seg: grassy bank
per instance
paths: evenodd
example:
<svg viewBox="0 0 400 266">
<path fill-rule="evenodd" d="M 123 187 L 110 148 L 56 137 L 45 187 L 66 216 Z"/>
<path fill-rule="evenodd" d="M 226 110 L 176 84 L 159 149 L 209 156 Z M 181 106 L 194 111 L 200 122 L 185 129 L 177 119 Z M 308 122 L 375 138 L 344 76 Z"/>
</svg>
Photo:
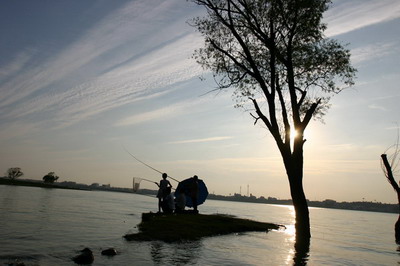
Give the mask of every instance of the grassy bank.
<svg viewBox="0 0 400 266">
<path fill-rule="evenodd" d="M 133 240 L 140 241 L 144 241 L 159 240 L 167 242 L 171 242 L 187 240 L 196 240 L 204 237 L 252 231 L 267 232 L 274 229 L 276 230 L 282 227 L 282 226 L 276 224 L 260 222 L 235 217 L 226 215 L 215 214 L 211 215 L 197 214 L 179 214 L 167 215 L 151 213 L 142 213 L 142 222 L 138 225 L 139 233 L 125 235 L 124 238 L 129 241 Z"/>
</svg>

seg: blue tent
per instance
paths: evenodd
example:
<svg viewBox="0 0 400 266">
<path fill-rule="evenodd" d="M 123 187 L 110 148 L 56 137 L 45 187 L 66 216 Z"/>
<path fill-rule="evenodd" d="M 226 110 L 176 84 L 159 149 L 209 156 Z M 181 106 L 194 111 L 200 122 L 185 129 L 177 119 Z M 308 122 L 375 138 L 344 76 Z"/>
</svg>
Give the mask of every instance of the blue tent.
<svg viewBox="0 0 400 266">
<path fill-rule="evenodd" d="M 193 207 L 193 203 L 191 198 L 190 195 L 190 189 L 191 185 L 194 181 L 193 177 L 184 180 L 180 182 L 179 183 L 176 189 L 175 194 L 176 198 L 181 192 L 185 193 L 186 199 L 186 206 L 189 207 Z M 197 180 L 198 184 L 198 194 L 197 205 L 200 205 L 205 202 L 206 199 L 209 193 L 207 188 L 203 180 L 199 179 Z"/>
</svg>

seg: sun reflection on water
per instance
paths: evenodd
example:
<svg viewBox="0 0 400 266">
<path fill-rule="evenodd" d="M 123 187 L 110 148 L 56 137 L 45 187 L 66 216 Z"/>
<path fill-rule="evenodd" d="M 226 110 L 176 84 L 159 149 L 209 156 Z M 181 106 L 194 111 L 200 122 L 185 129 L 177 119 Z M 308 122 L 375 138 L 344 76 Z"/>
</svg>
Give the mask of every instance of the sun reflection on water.
<svg viewBox="0 0 400 266">
<path fill-rule="evenodd" d="M 285 261 L 285 265 L 292 265 L 294 256 L 295 253 L 294 248 L 291 248 L 289 251 Z"/>
<path fill-rule="evenodd" d="M 285 265 L 292 265 L 295 255 L 295 251 L 294 246 L 296 237 L 295 220 L 295 211 L 293 206 L 284 206 L 288 209 L 292 222 L 291 224 L 287 224 L 286 223 L 284 232 L 285 236 L 285 240 L 284 241 L 291 247 L 288 251 L 287 256 L 285 260 Z"/>
<path fill-rule="evenodd" d="M 286 241 L 289 242 L 294 242 L 295 238 L 295 232 L 296 234 L 295 225 L 293 224 L 289 225 L 284 226 L 286 227 L 285 231 L 284 231 L 287 237 L 286 236 Z"/>
</svg>

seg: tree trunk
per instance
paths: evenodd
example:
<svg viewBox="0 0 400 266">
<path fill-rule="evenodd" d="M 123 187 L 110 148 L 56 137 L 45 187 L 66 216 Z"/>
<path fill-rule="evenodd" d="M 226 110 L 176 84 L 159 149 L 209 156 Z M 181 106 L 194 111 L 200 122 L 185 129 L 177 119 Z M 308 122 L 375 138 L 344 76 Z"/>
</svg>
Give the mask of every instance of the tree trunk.
<svg viewBox="0 0 400 266">
<path fill-rule="evenodd" d="M 303 239 L 308 239 L 311 237 L 310 226 L 309 214 L 308 205 L 304 192 L 302 182 L 302 178 L 299 178 L 299 176 L 290 176 L 289 179 L 291 194 L 293 204 L 295 211 L 296 216 L 295 220 L 296 236 L 296 243 L 298 239 L 301 243 Z"/>
<path fill-rule="evenodd" d="M 302 162 L 296 162 L 291 159 L 292 163 L 290 165 L 286 164 L 285 165 L 288 176 L 292 201 L 295 211 L 295 217 L 296 241 L 302 242 L 303 240 L 310 239 L 311 235 L 308 205 L 305 195 L 302 182 Z M 300 171 L 295 169 L 295 168 L 299 169 L 299 167 L 294 167 L 294 165 L 298 164 L 301 163 Z"/>
<path fill-rule="evenodd" d="M 395 224 L 395 239 L 396 243 L 400 245 L 400 188 L 396 182 L 394 178 L 391 166 L 387 158 L 387 156 L 386 154 L 382 154 L 381 157 L 383 162 L 386 169 L 386 176 L 389 182 L 392 186 L 395 191 L 396 191 L 398 199 L 399 209 L 399 217 L 396 223 Z"/>
<path fill-rule="evenodd" d="M 399 217 L 396 223 L 395 224 L 395 240 L 398 245 L 400 245 L 400 214 Z"/>
<path fill-rule="evenodd" d="M 303 185 L 303 147 L 304 141 L 302 137 L 298 136 L 294 142 L 293 148 L 293 152 L 294 153 L 290 152 L 290 148 L 286 149 L 281 149 L 281 154 L 283 158 L 286 171 L 289 181 L 292 201 L 295 211 L 296 216 L 295 220 L 296 236 L 296 241 L 302 242 L 302 241 L 307 239 L 308 243 L 311 236 L 310 227 L 309 213 L 307 200 L 304 192 Z"/>
<path fill-rule="evenodd" d="M 301 164 L 300 167 L 293 167 L 293 162 L 292 163 L 292 169 L 286 169 L 288 173 L 291 172 L 291 175 L 288 174 L 290 186 L 291 195 L 296 217 L 295 220 L 295 227 L 296 231 L 295 240 L 295 248 L 294 265 L 306 265 L 308 260 L 310 244 L 311 235 L 310 228 L 310 223 L 308 205 L 305 195 L 302 183 L 302 161 L 298 162 L 294 161 L 294 165 Z M 297 171 L 294 169 L 298 169 Z"/>
</svg>

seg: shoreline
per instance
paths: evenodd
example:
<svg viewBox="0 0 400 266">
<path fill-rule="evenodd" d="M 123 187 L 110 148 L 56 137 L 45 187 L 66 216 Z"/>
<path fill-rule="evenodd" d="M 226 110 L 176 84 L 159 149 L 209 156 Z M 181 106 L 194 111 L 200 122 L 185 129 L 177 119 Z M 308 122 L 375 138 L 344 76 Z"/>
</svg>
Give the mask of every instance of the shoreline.
<svg viewBox="0 0 400 266">
<path fill-rule="evenodd" d="M 74 182 L 58 182 L 53 184 L 45 183 L 41 180 L 17 179 L 11 180 L 4 177 L 0 177 L 0 185 L 6 185 L 25 186 L 49 188 L 64 189 L 70 189 L 90 191 L 104 191 L 128 193 L 143 195 L 156 195 L 157 191 L 153 190 L 143 189 L 136 192 L 129 188 L 122 188 L 106 186 L 96 186 L 76 183 Z M 308 200 L 308 206 L 310 207 L 345 210 L 361 211 L 385 213 L 399 214 L 399 208 L 398 204 L 390 204 L 386 203 L 362 201 L 358 202 L 339 202 L 329 199 L 322 201 L 312 201 Z M 254 196 L 244 196 L 239 194 L 235 194 L 232 196 L 226 196 L 211 194 L 209 194 L 208 199 L 223 201 L 228 201 L 253 203 L 292 206 L 291 200 L 282 200 L 270 197 L 266 198 L 262 197 L 257 198 Z"/>
</svg>

